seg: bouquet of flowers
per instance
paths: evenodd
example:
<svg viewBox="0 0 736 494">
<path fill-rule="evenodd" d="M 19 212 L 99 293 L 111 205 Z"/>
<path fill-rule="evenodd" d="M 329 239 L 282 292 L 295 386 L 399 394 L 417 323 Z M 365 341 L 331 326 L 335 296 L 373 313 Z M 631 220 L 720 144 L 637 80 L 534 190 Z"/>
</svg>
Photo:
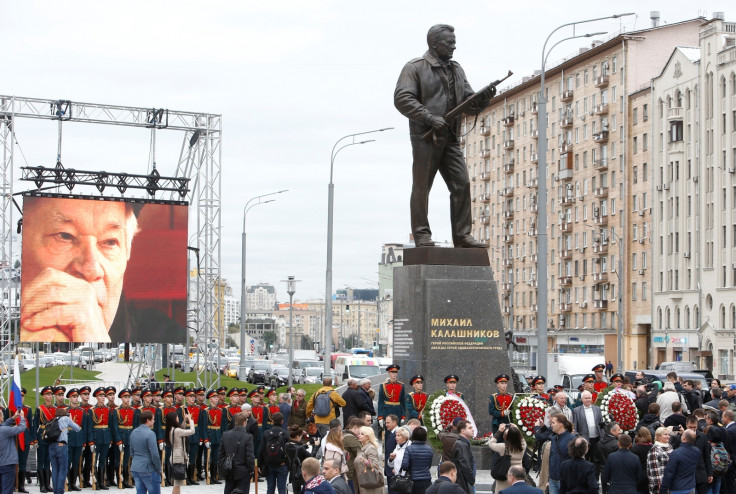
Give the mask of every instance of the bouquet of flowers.
<svg viewBox="0 0 736 494">
<path fill-rule="evenodd" d="M 546 402 L 540 399 L 529 396 L 515 399 L 510 409 L 510 413 L 509 417 L 510 421 L 517 425 L 528 442 L 533 441 L 534 429 L 536 422 L 541 418 L 543 419 L 549 406 Z"/>
<path fill-rule="evenodd" d="M 605 423 L 609 423 L 613 421 L 617 422 L 623 431 L 626 432 L 634 430 L 638 420 L 638 412 L 633 400 L 625 394 L 617 391 L 615 387 L 608 387 L 600 393 L 596 403 L 601 409 L 602 417 Z"/>
</svg>

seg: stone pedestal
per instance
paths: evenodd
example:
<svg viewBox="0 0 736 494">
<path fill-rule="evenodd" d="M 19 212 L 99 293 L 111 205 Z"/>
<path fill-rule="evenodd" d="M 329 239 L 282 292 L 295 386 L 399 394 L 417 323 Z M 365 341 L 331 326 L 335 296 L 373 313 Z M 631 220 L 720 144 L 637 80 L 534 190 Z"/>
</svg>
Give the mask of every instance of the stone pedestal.
<svg viewBox="0 0 736 494">
<path fill-rule="evenodd" d="M 490 394 L 496 390 L 493 380 L 500 373 L 511 374 L 496 283 L 488 263 L 487 251 L 480 249 L 447 249 L 431 248 L 424 252 L 409 253 L 405 251 L 405 262 L 424 262 L 421 264 L 405 265 L 394 269 L 394 313 L 393 352 L 394 360 L 401 365 L 401 378 L 406 384 L 412 375 L 421 374 L 425 376 L 425 391 L 430 394 L 439 389 L 445 389 L 444 376 L 455 373 L 460 379 L 457 388 L 469 406 L 481 434 L 491 430 L 491 418 L 487 411 Z M 471 255 L 475 265 L 432 264 L 436 261 L 462 263 Z"/>
</svg>

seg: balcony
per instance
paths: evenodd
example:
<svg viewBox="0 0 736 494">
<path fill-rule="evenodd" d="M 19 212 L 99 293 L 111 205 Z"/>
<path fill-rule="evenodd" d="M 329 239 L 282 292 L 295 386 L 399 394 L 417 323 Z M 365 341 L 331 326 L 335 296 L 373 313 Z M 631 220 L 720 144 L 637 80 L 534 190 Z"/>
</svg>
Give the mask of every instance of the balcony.
<svg viewBox="0 0 736 494">
<path fill-rule="evenodd" d="M 604 88 L 608 86 L 609 82 L 609 76 L 607 75 L 601 75 L 595 79 L 595 84 L 594 82 L 595 87 L 600 88 Z"/>
<path fill-rule="evenodd" d="M 491 153 L 490 149 L 481 149 L 479 155 L 482 158 L 489 158 L 491 154 Z"/>
<path fill-rule="evenodd" d="M 595 284 L 607 284 L 608 282 L 608 273 L 606 272 L 602 272 L 598 273 L 593 273 L 593 280 Z"/>
<path fill-rule="evenodd" d="M 513 265 L 513 259 L 511 258 L 505 258 L 503 262 L 504 266 L 507 267 L 512 267 Z"/>
<path fill-rule="evenodd" d="M 606 215 L 594 215 L 594 224 L 596 225 L 603 226 L 607 226 L 608 224 L 608 216 Z"/>
<path fill-rule="evenodd" d="M 537 115 L 538 113 L 538 106 L 536 102 L 533 102 L 531 106 L 531 110 L 530 111 L 532 115 Z"/>
<path fill-rule="evenodd" d="M 502 285 L 502 289 L 507 292 L 511 290 L 512 288 L 512 283 L 510 282 L 504 282 Z"/>
<path fill-rule="evenodd" d="M 511 209 L 510 209 L 503 212 L 503 217 L 506 219 L 513 219 L 514 215 L 514 211 Z"/>
<path fill-rule="evenodd" d="M 560 202 L 562 206 L 568 206 L 572 205 L 575 201 L 575 200 L 574 196 L 570 195 L 566 195 L 561 198 Z"/>
<path fill-rule="evenodd" d="M 503 234 L 503 241 L 506 243 L 512 243 L 513 241 L 513 235 L 509 234 L 505 234 L 504 236 Z"/>
<path fill-rule="evenodd" d="M 491 131 L 491 127 L 489 126 L 481 126 L 480 129 L 480 133 L 482 136 L 486 136 L 490 135 Z"/>
<path fill-rule="evenodd" d="M 601 171 L 605 171 L 609 168 L 608 167 L 607 159 L 603 158 L 604 159 L 598 159 L 593 161 L 593 168 L 596 170 Z"/>
<path fill-rule="evenodd" d="M 508 140 L 504 140 L 503 144 L 505 150 L 510 150 L 514 148 L 514 140 L 512 139 Z"/>
<path fill-rule="evenodd" d="M 561 287 L 567 287 L 572 286 L 573 278 L 572 276 L 561 276 L 559 279 L 559 283 Z"/>
<path fill-rule="evenodd" d="M 671 108 L 668 108 L 667 113 L 668 120 L 682 120 L 683 118 L 683 112 L 682 107 L 675 107 Z"/>
<path fill-rule="evenodd" d="M 608 308 L 608 300 L 594 300 L 594 308 L 600 310 L 607 310 Z"/>
<path fill-rule="evenodd" d="M 601 187 L 593 189 L 594 195 L 597 198 L 607 198 L 608 196 L 609 188 L 607 187 Z"/>
<path fill-rule="evenodd" d="M 532 254 L 531 257 L 532 262 L 538 262 L 538 254 Z"/>
<path fill-rule="evenodd" d="M 529 188 L 535 189 L 538 188 L 538 179 L 536 178 L 532 178 L 528 183 L 527 181 L 526 187 Z"/>
<path fill-rule="evenodd" d="M 601 131 L 601 132 L 593 134 L 593 138 L 596 143 L 602 143 L 600 144 L 606 143 L 608 142 L 609 132 L 607 131 Z"/>
<path fill-rule="evenodd" d="M 514 172 L 514 161 L 513 159 L 503 165 L 504 172 L 507 174 L 510 174 Z"/>
<path fill-rule="evenodd" d="M 593 248 L 593 252 L 598 255 L 607 255 L 609 250 L 608 247 L 608 243 L 594 243 Z"/>
<path fill-rule="evenodd" d="M 531 131 L 531 137 L 536 140 L 539 136 L 539 132 L 538 129 L 535 129 Z"/>
<path fill-rule="evenodd" d="M 530 157 L 530 161 L 533 163 L 538 163 L 538 153 L 532 153 Z"/>
<path fill-rule="evenodd" d="M 568 102 L 572 100 L 574 95 L 574 94 L 573 90 L 569 89 L 561 93 L 560 99 L 564 102 Z"/>
<path fill-rule="evenodd" d="M 512 187 L 506 187 L 502 189 L 502 195 L 506 197 L 508 197 L 513 196 L 514 192 L 514 188 Z"/>
<path fill-rule="evenodd" d="M 480 196 L 480 200 L 482 203 L 486 203 L 490 202 L 491 196 L 490 194 L 481 194 Z"/>
<path fill-rule="evenodd" d="M 538 233 L 537 229 L 535 228 L 533 228 L 527 231 L 527 235 L 531 237 L 537 237 Z"/>
<path fill-rule="evenodd" d="M 502 119 L 502 120 L 504 127 L 509 127 L 513 126 L 515 119 L 514 115 L 510 115 L 506 117 Z"/>
<path fill-rule="evenodd" d="M 608 108 L 608 103 L 604 103 L 597 105 L 595 108 L 595 112 L 597 115 L 601 115 L 608 114 L 609 109 Z"/>
<path fill-rule="evenodd" d="M 530 207 L 531 211 L 534 213 L 538 213 L 538 204 L 532 204 Z"/>
<path fill-rule="evenodd" d="M 572 116 L 566 116 L 562 118 L 560 122 L 560 126 L 563 128 L 567 128 L 572 127 L 573 123 L 573 119 Z"/>
<path fill-rule="evenodd" d="M 559 225 L 560 231 L 563 233 L 571 233 L 572 231 L 572 223 L 570 222 L 560 222 Z"/>
<path fill-rule="evenodd" d="M 509 315 L 511 311 L 510 305 L 504 305 L 503 308 L 503 313 L 507 315 Z"/>
<path fill-rule="evenodd" d="M 560 253 L 560 259 L 563 260 L 568 260 L 572 259 L 573 252 L 570 248 L 565 250 L 561 250 Z"/>
<path fill-rule="evenodd" d="M 573 304 L 568 302 L 569 303 L 560 303 L 559 308 L 561 313 L 568 313 L 572 312 L 573 306 Z"/>
<path fill-rule="evenodd" d="M 572 150 L 572 142 L 568 140 L 563 140 L 560 145 L 559 149 L 560 155 L 562 155 L 568 153 Z"/>
<path fill-rule="evenodd" d="M 490 179 L 490 172 L 482 172 L 480 175 L 480 179 L 484 181 Z"/>
<path fill-rule="evenodd" d="M 480 218 L 480 222 L 483 224 L 489 224 L 490 222 L 490 216 L 481 216 Z"/>
</svg>

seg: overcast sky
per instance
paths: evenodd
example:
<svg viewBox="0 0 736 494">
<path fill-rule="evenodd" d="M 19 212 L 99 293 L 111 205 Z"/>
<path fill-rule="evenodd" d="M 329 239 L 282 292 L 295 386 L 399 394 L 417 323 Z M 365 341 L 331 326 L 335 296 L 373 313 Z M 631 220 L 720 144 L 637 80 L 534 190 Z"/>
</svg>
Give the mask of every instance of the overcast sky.
<svg viewBox="0 0 736 494">
<path fill-rule="evenodd" d="M 539 69 L 543 42 L 551 31 L 563 23 L 627 12 L 638 15 L 584 25 L 577 33 L 607 31 L 611 34 L 650 27 L 650 10 L 660 9 L 662 23 L 672 23 L 724 10 L 728 22 L 736 19 L 736 9 L 728 10 L 726 1 L 612 2 L 545 1 L 313 1 L 178 1 L 74 2 L 0 0 L 2 31 L 0 94 L 223 114 L 222 191 L 222 273 L 239 295 L 243 204 L 251 197 L 289 188 L 272 203 L 256 207 L 247 215 L 247 284 L 275 283 L 281 300 L 288 299 L 282 281 L 290 274 L 300 280 L 295 299 L 323 298 L 325 288 L 327 205 L 330 151 L 343 135 L 385 127 L 396 129 L 374 135 L 375 142 L 342 150 L 335 164 L 334 287 L 376 287 L 382 243 L 408 241 L 411 155 L 407 121 L 393 106 L 393 92 L 402 64 L 426 51 L 426 30 L 435 23 L 449 23 L 456 27 L 457 47 L 455 54 L 476 90 L 513 69 L 515 82 Z M 144 173 L 148 168 L 151 137 L 149 130 L 70 123 L 63 127 L 62 163 L 69 168 Z M 52 166 L 56 163 L 57 131 L 56 122 L 26 120 L 17 122 L 16 177 L 20 166 Z M 450 239 L 448 193 L 439 176 L 431 198 L 430 219 L 435 240 Z M 183 137 L 180 133 L 161 131 L 157 133 L 156 162 L 161 175 L 174 175 Z M 549 56 L 550 61 L 566 57 L 591 40 L 562 42 Z M 570 28 L 558 32 L 553 41 L 572 35 Z M 28 189 L 30 184 L 17 182 L 15 191 Z"/>
</svg>

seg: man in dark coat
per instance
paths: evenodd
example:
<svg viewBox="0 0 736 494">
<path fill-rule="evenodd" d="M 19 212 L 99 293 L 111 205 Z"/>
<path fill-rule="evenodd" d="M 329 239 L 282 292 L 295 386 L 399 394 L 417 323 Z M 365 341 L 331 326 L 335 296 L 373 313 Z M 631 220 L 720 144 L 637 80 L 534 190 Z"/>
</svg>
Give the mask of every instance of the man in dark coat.
<svg viewBox="0 0 736 494">
<path fill-rule="evenodd" d="M 323 470 L 323 474 L 326 480 L 329 481 L 336 494 L 352 494 L 352 491 L 344 478 L 340 473 L 342 465 L 341 461 L 338 459 L 329 459 L 324 461 Z"/>
<path fill-rule="evenodd" d="M 513 466 L 509 469 L 508 480 L 512 485 L 500 491 L 499 494 L 543 494 L 542 490 L 527 484 L 525 480 L 525 472 L 522 466 Z"/>
<path fill-rule="evenodd" d="M 343 426 L 344 428 L 348 423 L 350 418 L 354 416 L 358 417 L 358 412 L 362 411 L 362 402 L 363 402 L 360 389 L 358 387 L 358 381 L 355 379 L 349 379 L 347 383 L 347 387 L 342 396 L 346 403 L 342 410 Z"/>
<path fill-rule="evenodd" d="M 439 24 L 431 27 L 427 35 L 428 51 L 422 56 L 412 60 L 405 65 L 397 82 L 394 97 L 394 105 L 409 121 L 410 135 L 413 153 L 413 184 L 410 202 L 411 226 L 416 247 L 434 246 L 428 219 L 428 197 L 438 170 L 450 190 L 451 225 L 454 247 L 486 248 L 486 244 L 475 240 L 471 234 L 472 222 L 470 184 L 466 165 L 459 142 L 460 131 L 459 118 L 449 122 L 443 118 L 448 112 L 474 93 L 460 65 L 451 60 L 455 49 L 455 35 L 453 26 Z M 475 110 L 485 107 L 495 94 L 495 88 L 491 88 L 480 100 Z M 428 131 L 433 131 L 433 139 L 428 142 L 421 138 Z"/>
<path fill-rule="evenodd" d="M 454 445 L 453 450 L 453 461 L 457 468 L 457 483 L 465 492 L 469 494 L 472 488 L 475 484 L 475 461 L 472 453 L 470 441 L 473 437 L 473 429 L 470 422 L 462 421 L 458 423 L 458 430 L 459 436 Z"/>
<path fill-rule="evenodd" d="M 601 483 L 604 487 L 604 492 L 611 494 L 629 494 L 637 491 L 637 486 L 644 476 L 640 460 L 635 454 L 630 451 L 632 441 L 630 436 L 626 434 L 620 434 L 617 441 L 619 449 L 608 456 L 603 471 L 601 478 Z"/>
<path fill-rule="evenodd" d="M 687 418 L 686 426 L 687 430 L 695 432 L 696 438 L 693 444 L 701 453 L 695 475 L 696 485 L 696 492 L 704 492 L 709 488 L 708 484 L 712 483 L 713 479 L 713 471 L 711 459 L 711 444 L 706 435 L 702 432 L 698 431 L 698 418 L 693 415 Z M 678 435 L 672 442 L 672 446 L 676 449 L 680 447 L 682 443 L 682 436 Z"/>
<path fill-rule="evenodd" d="M 597 468 L 597 473 L 600 475 L 607 461 L 608 456 L 618 449 L 618 439 L 622 432 L 620 426 L 615 422 L 609 422 L 605 427 L 603 436 L 599 442 L 596 452 L 595 461 Z M 606 494 L 606 486 L 603 482 L 603 493 Z"/>
<path fill-rule="evenodd" d="M 660 492 L 664 493 L 671 492 L 694 492 L 696 485 L 696 473 L 698 461 L 702 454 L 694 445 L 696 438 L 696 431 L 686 430 L 682 436 L 680 447 L 672 451 L 665 468 L 660 487 Z M 722 492 L 728 493 L 733 492 L 727 489 Z"/>
<path fill-rule="evenodd" d="M 255 470 L 255 459 L 253 445 L 253 435 L 247 431 L 245 425 L 249 418 L 246 413 L 241 412 L 234 415 L 234 428 L 223 433 L 219 449 L 219 457 L 221 466 L 227 456 L 232 457 L 232 470 L 225 478 L 225 485 L 224 494 L 230 494 L 236 487 L 245 494 L 249 493 L 251 475 Z M 223 472 L 222 465 L 218 471 Z"/>
<path fill-rule="evenodd" d="M 439 466 L 439 474 L 437 480 L 426 490 L 426 494 L 463 494 L 466 492 L 456 483 L 457 477 L 457 469 L 455 464 L 451 461 L 443 461 Z"/>
</svg>

